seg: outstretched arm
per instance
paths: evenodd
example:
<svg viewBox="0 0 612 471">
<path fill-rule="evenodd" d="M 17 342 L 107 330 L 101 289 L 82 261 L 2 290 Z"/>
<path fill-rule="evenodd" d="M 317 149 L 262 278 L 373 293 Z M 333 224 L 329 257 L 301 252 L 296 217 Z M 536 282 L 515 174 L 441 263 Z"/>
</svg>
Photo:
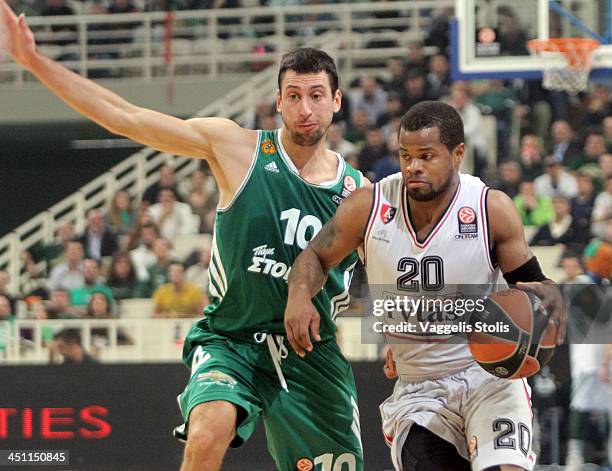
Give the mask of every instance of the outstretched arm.
<svg viewBox="0 0 612 471">
<path fill-rule="evenodd" d="M 89 80 L 71 71 L 37 51 L 33 34 L 27 25 L 23 14 L 17 17 L 4 0 L 0 0 L 0 24 L 3 30 L 0 40 L 0 47 L 9 52 L 15 61 L 34 74 L 44 85 L 76 111 L 116 134 L 126 136 L 135 141 L 162 151 L 179 155 L 203 157 L 209 159 L 213 158 L 213 150 L 214 140 L 228 134 L 240 138 L 235 134 L 241 130 L 238 125 L 229 120 L 218 118 L 207 118 L 183 120 L 161 113 L 133 105 L 116 94 Z"/>
<path fill-rule="evenodd" d="M 320 340 L 319 333 L 320 316 L 311 300 L 319 291 L 325 282 L 329 270 L 337 265 L 348 255 L 361 245 L 369 214 L 373 195 L 372 188 L 361 188 L 356 191 L 339 206 L 333 218 L 328 221 L 308 246 L 297 258 L 292 266 L 288 281 L 288 299 L 284 322 L 289 342 L 298 355 L 303 357 L 306 351 L 313 350 L 309 332 L 314 340 Z"/>
<path fill-rule="evenodd" d="M 562 295 L 557 285 L 551 280 L 545 278 L 541 272 L 533 254 L 525 239 L 522 221 L 514 204 L 506 194 L 496 190 L 489 190 L 487 202 L 492 242 L 500 269 L 509 283 L 517 283 L 517 288 L 533 292 L 541 299 L 545 308 L 551 312 L 549 323 L 558 324 L 557 344 L 561 344 L 565 336 L 567 315 Z"/>
</svg>

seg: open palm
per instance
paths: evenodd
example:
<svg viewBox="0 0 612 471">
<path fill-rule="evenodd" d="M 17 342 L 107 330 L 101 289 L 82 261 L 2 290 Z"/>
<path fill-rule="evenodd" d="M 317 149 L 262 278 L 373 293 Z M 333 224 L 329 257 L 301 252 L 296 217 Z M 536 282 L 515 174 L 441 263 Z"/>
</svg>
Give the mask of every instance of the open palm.
<svg viewBox="0 0 612 471">
<path fill-rule="evenodd" d="M 9 52 L 15 61 L 22 65 L 27 66 L 30 59 L 34 56 L 36 48 L 33 34 L 27 25 L 23 13 L 18 18 L 4 0 L 0 0 L 0 48 Z"/>
</svg>

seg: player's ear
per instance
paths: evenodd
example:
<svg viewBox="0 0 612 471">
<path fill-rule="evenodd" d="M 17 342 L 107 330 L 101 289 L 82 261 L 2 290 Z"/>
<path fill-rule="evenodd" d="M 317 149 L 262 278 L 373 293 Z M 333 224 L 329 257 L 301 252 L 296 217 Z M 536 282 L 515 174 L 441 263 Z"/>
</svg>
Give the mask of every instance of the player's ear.
<svg viewBox="0 0 612 471">
<path fill-rule="evenodd" d="M 453 166 L 457 168 L 460 166 L 465 154 L 465 144 L 463 143 L 459 143 L 455 148 L 452 153 Z"/>
<path fill-rule="evenodd" d="M 279 114 L 281 110 L 280 101 L 281 103 L 281 93 L 280 89 L 277 89 L 276 92 L 276 110 Z"/>
<path fill-rule="evenodd" d="M 342 92 L 338 88 L 335 93 L 333 98 L 334 102 L 333 112 L 335 113 L 339 111 L 341 107 L 342 99 Z"/>
</svg>

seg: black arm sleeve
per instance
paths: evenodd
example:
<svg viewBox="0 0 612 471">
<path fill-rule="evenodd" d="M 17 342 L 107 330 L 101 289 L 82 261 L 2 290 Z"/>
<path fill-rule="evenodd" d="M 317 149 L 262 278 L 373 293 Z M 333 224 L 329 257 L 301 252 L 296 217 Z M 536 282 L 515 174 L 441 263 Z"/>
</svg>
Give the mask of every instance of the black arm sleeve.
<svg viewBox="0 0 612 471">
<path fill-rule="evenodd" d="M 511 272 L 504 273 L 504 277 L 508 284 L 512 285 L 518 282 L 534 282 L 532 281 L 540 282 L 547 279 L 543 273 L 536 257 L 534 255 L 532 258 Z"/>
</svg>

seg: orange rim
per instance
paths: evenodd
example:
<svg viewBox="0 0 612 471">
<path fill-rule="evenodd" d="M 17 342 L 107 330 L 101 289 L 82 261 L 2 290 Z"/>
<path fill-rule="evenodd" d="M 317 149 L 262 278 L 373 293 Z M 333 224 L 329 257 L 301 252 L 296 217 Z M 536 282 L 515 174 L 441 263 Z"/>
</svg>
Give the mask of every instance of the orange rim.
<svg viewBox="0 0 612 471">
<path fill-rule="evenodd" d="M 545 52 L 553 52 L 560 53 L 566 56 L 569 65 L 573 67 L 587 66 L 587 59 L 594 50 L 598 48 L 601 44 L 597 40 L 586 38 L 553 38 L 545 40 L 539 39 L 531 40 L 527 42 L 527 46 L 530 50 L 538 53 Z"/>
</svg>

